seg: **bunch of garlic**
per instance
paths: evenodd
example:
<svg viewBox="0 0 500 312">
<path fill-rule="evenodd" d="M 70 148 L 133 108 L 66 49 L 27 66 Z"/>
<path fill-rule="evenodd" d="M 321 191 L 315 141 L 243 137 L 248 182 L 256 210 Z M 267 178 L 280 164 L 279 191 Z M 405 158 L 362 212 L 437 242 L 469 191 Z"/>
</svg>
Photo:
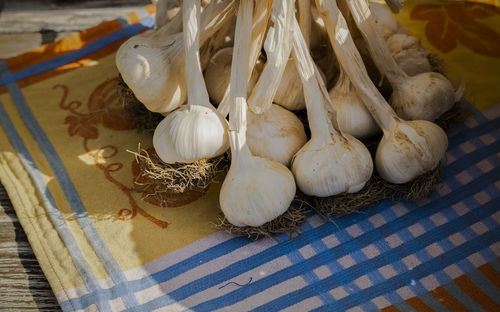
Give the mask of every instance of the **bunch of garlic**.
<svg viewBox="0 0 500 312">
<path fill-rule="evenodd" d="M 421 119 L 432 121 L 436 119 L 445 112 L 449 110 L 455 103 L 455 90 L 449 81 L 443 75 L 433 72 L 429 72 L 421 73 L 415 76 L 408 76 L 398 65 L 392 57 L 386 43 L 383 38 L 377 30 L 373 17 L 365 0 L 346 0 L 355 22 L 363 36 L 366 42 L 371 55 L 380 72 L 389 80 L 393 89 L 390 102 L 399 116 L 406 119 L 415 120 Z"/>
<path fill-rule="evenodd" d="M 418 176 L 435 168 L 444 155 L 448 144 L 447 137 L 443 130 L 433 123 L 425 120 L 405 121 L 399 117 L 395 113 L 378 91 L 370 79 L 359 54 L 350 35 L 346 22 L 335 3 L 324 0 L 315 0 L 325 20 L 328 33 L 338 59 L 348 75 L 365 105 L 383 131 L 383 137 L 378 146 L 375 161 L 377 171 L 386 181 L 399 184 L 408 182 Z"/>
</svg>

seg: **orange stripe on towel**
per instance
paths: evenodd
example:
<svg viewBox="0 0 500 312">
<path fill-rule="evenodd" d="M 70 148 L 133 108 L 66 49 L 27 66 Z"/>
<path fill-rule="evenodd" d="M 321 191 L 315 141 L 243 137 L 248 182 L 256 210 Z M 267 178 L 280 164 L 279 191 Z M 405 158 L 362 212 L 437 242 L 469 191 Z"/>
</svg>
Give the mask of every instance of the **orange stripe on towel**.
<svg viewBox="0 0 500 312">
<path fill-rule="evenodd" d="M 77 50 L 85 46 L 94 41 L 122 28 L 120 24 L 116 19 L 111 21 L 107 21 L 83 31 L 69 35 L 56 42 L 44 45 L 36 49 L 12 58 L 6 59 L 10 72 L 13 73 L 36 64 L 40 63 L 69 52 Z"/>
<path fill-rule="evenodd" d="M 414 308 L 419 312 L 433 312 L 433 310 L 426 305 L 421 299 L 417 297 L 414 297 L 407 300 L 406 301 L 408 304 Z"/>
<path fill-rule="evenodd" d="M 491 265 L 487 263 L 479 267 L 478 270 L 493 284 L 498 288 L 500 289 L 500 273 L 497 272 Z"/>
<path fill-rule="evenodd" d="M 468 312 L 468 309 L 466 308 L 442 287 L 441 286 L 429 292 L 444 305 L 448 308 L 453 311 L 462 312 Z"/>
<path fill-rule="evenodd" d="M 486 294 L 467 276 L 464 275 L 459 277 L 454 280 L 457 285 L 468 295 L 480 305 L 488 311 L 500 311 L 500 306 L 495 302 Z"/>
</svg>

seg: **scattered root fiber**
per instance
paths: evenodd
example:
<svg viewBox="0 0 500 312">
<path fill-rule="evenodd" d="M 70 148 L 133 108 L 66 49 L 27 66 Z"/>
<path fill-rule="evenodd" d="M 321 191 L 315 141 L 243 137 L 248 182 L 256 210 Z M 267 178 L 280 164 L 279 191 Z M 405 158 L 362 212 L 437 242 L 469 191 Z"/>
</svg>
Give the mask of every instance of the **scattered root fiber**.
<svg viewBox="0 0 500 312">
<path fill-rule="evenodd" d="M 463 106 L 461 102 L 456 102 L 452 108 L 446 112 L 441 115 L 435 122 L 439 126 L 445 131 L 447 131 L 454 125 L 463 122 L 469 115 L 470 117 L 470 112 Z"/>
<path fill-rule="evenodd" d="M 141 149 L 139 145 L 139 152 L 128 151 L 134 155 L 141 169 L 134 182 L 143 189 L 147 188 L 151 194 L 161 195 L 163 193 L 183 193 L 187 191 L 205 191 L 218 175 L 225 172 L 227 168 L 227 157 L 225 154 L 208 160 L 202 160 L 188 164 L 179 163 L 173 164 L 167 164 L 162 161 L 154 151 Z"/>
<path fill-rule="evenodd" d="M 427 56 L 427 58 L 431 66 L 431 69 L 435 72 L 442 74 L 443 76 L 447 76 L 446 75 L 445 63 L 437 54 L 431 53 Z"/>
<path fill-rule="evenodd" d="M 440 165 L 430 172 L 420 176 L 405 184 L 398 185 L 390 183 L 384 180 L 375 172 L 372 177 L 361 191 L 356 193 L 345 193 L 334 196 L 323 198 L 317 197 L 313 198 L 313 205 L 316 211 L 328 219 L 332 217 L 340 217 L 354 212 L 358 212 L 363 208 L 373 206 L 385 199 L 389 199 L 394 201 L 407 200 L 415 200 L 427 197 L 434 187 L 440 180 L 441 167 Z"/>
<path fill-rule="evenodd" d="M 162 114 L 149 111 L 135 96 L 131 89 L 127 85 L 119 74 L 118 91 L 120 98 L 120 102 L 122 103 L 125 116 L 131 119 L 134 126 L 138 131 L 143 132 L 154 132 L 154 130 L 159 123 L 164 117 Z"/>
<path fill-rule="evenodd" d="M 235 236 L 245 236 L 252 240 L 256 240 L 263 237 L 269 237 L 273 234 L 288 232 L 292 233 L 297 232 L 301 224 L 305 222 L 307 213 L 310 211 L 307 207 L 309 204 L 302 199 L 296 197 L 287 211 L 279 217 L 258 227 L 253 227 L 249 226 L 243 227 L 238 227 L 231 224 L 225 217 L 220 217 L 215 225 L 215 229 L 227 232 Z"/>
</svg>

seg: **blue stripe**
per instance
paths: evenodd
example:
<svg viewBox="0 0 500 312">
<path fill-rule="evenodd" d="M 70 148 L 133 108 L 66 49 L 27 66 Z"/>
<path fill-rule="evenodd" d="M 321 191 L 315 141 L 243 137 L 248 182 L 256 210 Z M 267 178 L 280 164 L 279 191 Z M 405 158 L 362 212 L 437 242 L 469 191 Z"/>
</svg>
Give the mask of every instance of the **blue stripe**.
<svg viewBox="0 0 500 312">
<path fill-rule="evenodd" d="M 201 278 L 179 288 L 169 294 L 169 298 L 180 301 L 196 293 L 223 282 L 231 277 L 236 276 L 283 255 L 283 251 L 290 252 L 302 247 L 315 239 L 320 239 L 336 231 L 336 227 L 328 223 L 303 234 L 284 246 L 274 246 L 260 253 L 231 265 L 219 271 Z M 201 304 L 192 310 L 209 310 L 238 302 L 242 299 L 294 277 L 301 272 L 299 267 L 293 266 L 254 282 L 245 287 L 226 295 Z M 348 254 L 373 242 L 372 237 L 376 234 L 386 237 L 403 227 L 415 217 L 411 213 L 381 227 L 375 232 L 366 233 L 352 240 L 325 252 L 311 257 L 307 261 L 314 261 L 319 258 L 324 259 L 313 268 L 330 262 L 333 255 L 342 255 Z M 491 179 L 500 174 L 500 168 L 484 176 L 473 183 L 457 190 L 458 195 L 448 195 L 433 202 L 432 206 L 415 209 L 415 213 L 421 212 L 421 217 L 432 214 L 435 209 L 446 208 L 449 203 L 445 201 L 450 197 L 454 201 L 458 202 L 461 198 L 469 196 L 475 189 L 480 190 L 491 183 Z M 141 306 L 148 311 L 162 306 L 162 299 L 159 297 Z M 341 228 L 345 228 L 350 222 L 349 218 L 342 218 L 336 221 Z M 348 278 L 341 274 L 347 280 L 352 280 L 353 274 Z M 357 277 L 361 276 L 358 271 Z"/>
<path fill-rule="evenodd" d="M 154 19 L 152 16 L 148 16 L 141 21 L 140 23 L 131 25 L 125 28 L 116 31 L 104 37 L 92 42 L 78 50 L 54 58 L 34 65 L 14 73 L 6 75 L 0 79 L 0 86 L 9 84 L 25 78 L 39 74 L 44 72 L 78 60 L 89 54 L 99 50 L 109 45 L 132 36 L 148 28 L 152 27 L 154 23 Z"/>
<path fill-rule="evenodd" d="M 412 269 L 401 273 L 381 283 L 348 297 L 342 299 L 336 302 L 335 306 L 331 305 L 326 305 L 313 311 L 333 311 L 337 310 L 344 311 L 366 300 L 370 300 L 378 296 L 383 295 L 388 292 L 406 286 L 411 279 L 420 279 L 435 271 L 440 270 L 452 264 L 454 264 L 460 255 L 469 255 L 477 251 L 479 246 L 488 246 L 493 243 L 497 242 L 497 237 L 500 233 L 500 228 L 496 228 L 455 248 Z M 486 206 L 487 212 L 480 209 L 475 210 L 474 220 L 478 220 L 479 215 L 488 215 L 498 210 L 494 202 Z M 404 246 L 397 248 L 403 251 L 405 249 L 420 248 L 418 239 L 411 242 L 407 242 Z M 288 296 L 294 300 L 292 302 L 285 302 L 282 307 L 294 304 L 295 300 L 301 297 L 299 293 L 304 291 L 300 290 L 296 292 L 292 293 Z M 439 235 L 435 232 L 426 234 L 426 241 L 429 245 L 435 240 L 435 236 Z M 456 226 L 451 225 L 446 227 L 447 232 L 451 234 L 456 231 Z M 395 252 L 393 256 L 396 261 L 402 256 L 406 256 L 406 252 L 399 255 Z M 263 307 L 255 311 L 269 311 Z M 387 264 L 384 259 L 379 265 Z M 339 305 L 343 309 L 338 309 Z M 469 213 L 467 216 L 471 217 Z"/>
<path fill-rule="evenodd" d="M 208 261 L 227 253 L 230 251 L 221 246 L 220 254 L 218 253 L 211 253 L 209 254 L 201 253 L 197 255 L 192 259 L 191 258 L 155 274 L 153 277 L 160 283 L 168 280 L 185 272 L 184 265 L 195 266 L 200 260 Z M 293 241 L 298 242 L 297 249 L 308 243 L 308 239 L 305 238 L 313 237 L 319 233 L 324 233 L 323 236 L 325 236 L 336 231 L 337 229 L 328 224 L 316 229 L 309 233 L 304 233 Z M 351 216 L 347 218 L 342 218 L 337 221 L 342 228 L 354 222 L 359 222 L 358 216 Z M 153 286 L 148 282 L 139 280 L 131 282 L 133 289 L 140 290 Z M 164 306 L 160 303 L 161 301 L 164 305 L 172 303 L 172 298 L 168 297 L 162 298 L 155 299 L 158 307 Z M 485 153 L 475 152 L 475 157 L 468 159 L 469 164 L 476 159 L 480 160 L 487 155 L 483 154 Z M 242 266 L 249 270 L 253 267 L 253 259 L 242 265 Z M 390 204 L 389 202 L 385 202 L 376 208 L 377 211 L 387 208 Z M 272 252 L 276 258 L 283 254 L 273 249 Z M 363 218 L 367 219 L 371 214 L 369 215 L 363 215 Z M 233 248 L 238 248 L 242 246 L 241 244 L 237 244 L 238 246 Z M 451 175 L 453 173 L 447 170 L 447 173 Z M 260 254 L 255 258 L 257 259 L 262 256 Z M 219 273 L 226 274 L 222 272 L 231 272 L 229 271 L 222 271 Z M 468 131 L 472 131 L 475 129 L 467 130 Z M 244 288 L 248 290 L 248 286 Z M 118 290 L 119 293 L 122 290 Z M 87 298 L 81 298 L 84 300 Z"/>
<path fill-rule="evenodd" d="M 123 272 L 100 236 L 89 217 L 71 180 L 59 156 L 52 145 L 27 104 L 20 88 L 16 84 L 10 83 L 6 85 L 10 95 L 19 113 L 32 135 L 35 139 L 40 147 L 51 167 L 69 203 L 72 210 L 75 214 L 77 220 L 89 242 L 112 279 L 115 284 L 127 282 Z M 125 294 L 123 300 L 125 305 L 129 307 L 137 305 L 137 301 L 132 291 L 128 290 Z M 0 59 L 0 63 L 4 63 L 3 66 L 7 67 L 4 61 Z"/>
<path fill-rule="evenodd" d="M 108 302 L 104 300 L 100 294 L 101 288 L 96 279 L 89 265 L 82 254 L 72 233 L 67 226 L 64 218 L 57 207 L 54 199 L 33 159 L 29 153 L 22 139 L 17 132 L 8 115 L 1 101 L 0 102 L 0 122 L 11 144 L 14 148 L 23 166 L 30 176 L 48 214 L 55 228 L 65 245 L 75 266 L 88 290 L 92 293 L 91 297 L 93 302 L 97 304 L 100 310 L 105 311 L 111 311 L 110 307 Z M 72 311 L 76 309 L 72 305 L 61 304 L 63 311 Z"/>
<path fill-rule="evenodd" d="M 327 252 L 313 256 L 307 260 L 313 268 L 318 267 L 335 259 L 354 252 L 370 244 L 377 242 L 383 242 L 386 237 L 410 226 L 420 216 L 415 216 L 420 211 L 422 215 L 429 216 L 439 209 L 450 207 L 446 199 L 432 205 L 415 209 L 411 213 L 382 226 L 375 231 L 365 233 L 353 240 L 333 248 Z M 379 268 L 387 264 L 393 263 L 411 254 L 413 250 L 418 250 L 420 246 L 425 246 L 436 240 L 436 231 L 446 230 L 452 232 L 459 228 L 464 221 L 471 222 L 478 218 L 489 216 L 490 211 L 499 209 L 494 202 L 489 202 L 489 211 L 485 208 L 474 210 L 460 220 L 455 220 L 445 225 L 445 229 L 437 229 L 425 233 L 416 240 L 409 242 L 405 242 L 402 246 L 392 249 L 386 244 L 385 252 L 369 261 L 375 267 Z M 273 285 L 293 277 L 301 268 L 291 267 L 253 283 L 252 288 L 246 287 L 194 307 L 192 309 L 209 310 L 215 307 L 225 306 L 227 301 L 231 304 L 239 301 L 241 295 L 250 296 L 267 288 L 271 281 Z M 329 289 L 333 289 L 339 286 L 343 286 L 353 280 L 364 275 L 364 267 L 368 263 L 359 263 L 347 269 L 343 269 L 322 281 L 329 282 Z M 313 290 L 307 289 L 302 289 L 276 299 L 270 305 L 278 304 L 279 308 L 284 308 L 285 303 L 291 305 L 304 299 Z M 489 177 L 485 177 L 470 186 L 480 190 L 490 183 L 492 178 L 497 177 L 500 172 L 500 168 Z M 266 305 L 258 308 L 257 311 L 269 311 L 270 306 Z M 460 195 L 469 192 L 462 190 L 456 190 Z M 360 299 L 358 303 L 365 302 Z"/>
</svg>

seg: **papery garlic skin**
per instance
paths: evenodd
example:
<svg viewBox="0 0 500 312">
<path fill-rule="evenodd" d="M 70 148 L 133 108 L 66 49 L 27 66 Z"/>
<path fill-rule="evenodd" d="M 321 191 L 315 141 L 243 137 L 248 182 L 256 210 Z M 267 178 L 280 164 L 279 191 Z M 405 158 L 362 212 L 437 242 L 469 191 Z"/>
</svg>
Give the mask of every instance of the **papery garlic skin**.
<svg viewBox="0 0 500 312">
<path fill-rule="evenodd" d="M 242 161 L 236 163 L 232 163 L 222 186 L 220 193 L 220 203 L 221 209 L 229 222 L 239 227 L 246 226 L 260 226 L 274 219 L 284 213 L 289 207 L 295 195 L 296 187 L 293 175 L 290 170 L 280 163 L 263 158 L 249 155 L 248 157 L 242 157 Z"/>
<path fill-rule="evenodd" d="M 289 110 L 298 110 L 305 109 L 305 101 L 303 93 L 302 84 L 299 76 L 293 61 L 288 61 L 280 83 L 277 91 L 274 98 L 274 102 L 280 105 Z"/>
<path fill-rule="evenodd" d="M 385 134 L 378 146 L 375 160 L 377 171 L 382 178 L 390 183 L 400 184 L 408 182 L 416 177 L 425 173 L 435 168 L 445 153 L 448 145 L 448 140 L 445 132 L 438 126 L 431 122 L 419 120 L 420 121 L 402 121 L 395 123 L 389 133 Z"/>
<path fill-rule="evenodd" d="M 156 30 L 150 30 L 146 32 L 132 37 L 122 44 L 118 50 L 116 56 L 116 65 L 124 81 L 127 85 L 134 93 L 138 100 L 144 104 L 150 111 L 162 113 L 170 112 L 181 105 L 186 99 L 187 95 L 186 88 L 185 65 L 183 56 L 182 34 L 175 34 L 162 39 L 161 44 L 156 41 L 152 41 L 153 35 Z"/>
<path fill-rule="evenodd" d="M 407 78 L 404 82 L 402 82 L 395 87 L 389 102 L 394 109 L 397 115 L 407 120 L 424 120 L 433 121 L 453 106 L 455 102 L 455 92 L 453 86 L 445 77 L 440 74 L 432 72 L 428 72 Z"/>
<path fill-rule="evenodd" d="M 291 112 L 275 104 L 274 104 L 262 114 L 255 114 L 248 110 L 247 131 L 247 143 L 253 155 L 270 159 L 281 163 L 286 166 L 288 166 L 294 154 L 306 143 L 307 139 L 302 122 Z"/>
<path fill-rule="evenodd" d="M 213 158 L 222 154 L 227 150 L 229 145 L 227 133 L 227 122 L 213 109 L 207 106 L 195 105 L 183 106 L 169 114 L 160 122 L 155 130 L 153 137 L 153 145 L 159 157 L 166 163 L 191 163 L 201 159 Z"/>
<path fill-rule="evenodd" d="M 346 192 L 349 193 L 355 193 L 362 189 L 371 176 L 373 171 L 373 164 L 371 156 L 365 146 L 360 141 L 345 133 L 344 136 L 338 136 L 336 141 L 332 136 L 332 140 L 328 142 L 321 139 L 315 140 L 310 140 L 296 155 L 292 162 L 292 171 L 296 179 L 297 185 L 301 191 L 310 196 L 326 197 Z"/>
<path fill-rule="evenodd" d="M 206 69 L 204 74 L 207 90 L 210 98 L 218 105 L 222 100 L 230 80 L 231 66 L 233 47 L 228 47 L 218 50 L 212 57 Z M 250 93 L 257 81 L 259 76 L 262 71 L 264 64 L 261 60 L 257 60 L 248 85 L 248 93 Z"/>
</svg>

